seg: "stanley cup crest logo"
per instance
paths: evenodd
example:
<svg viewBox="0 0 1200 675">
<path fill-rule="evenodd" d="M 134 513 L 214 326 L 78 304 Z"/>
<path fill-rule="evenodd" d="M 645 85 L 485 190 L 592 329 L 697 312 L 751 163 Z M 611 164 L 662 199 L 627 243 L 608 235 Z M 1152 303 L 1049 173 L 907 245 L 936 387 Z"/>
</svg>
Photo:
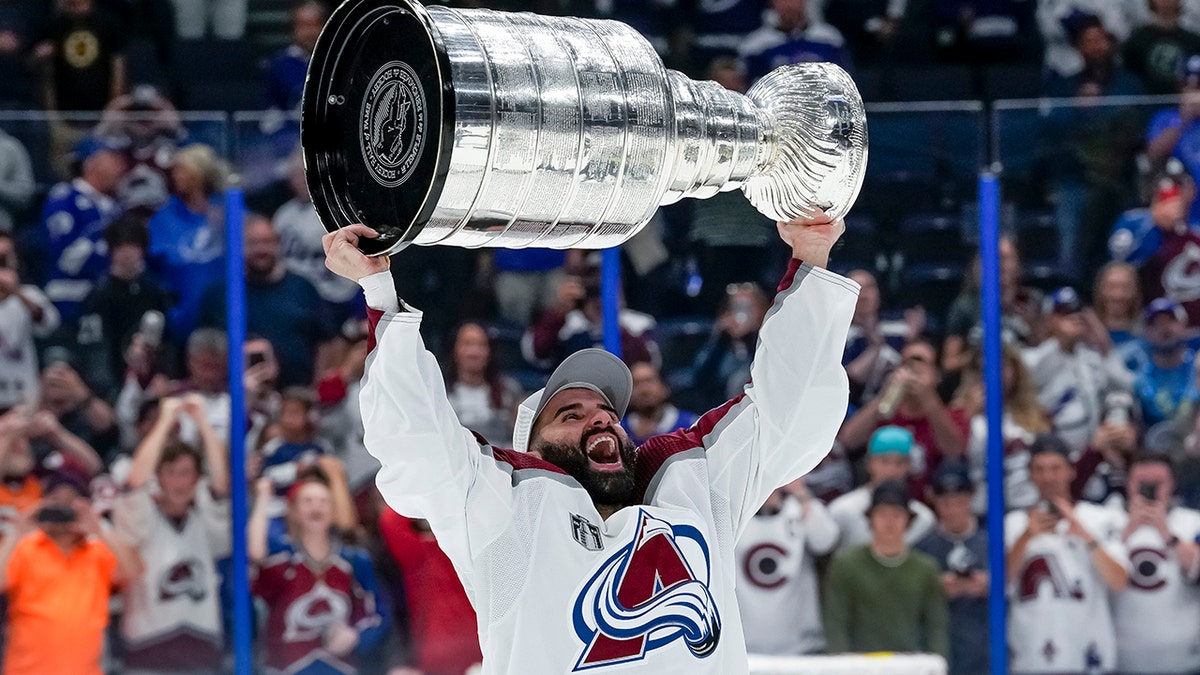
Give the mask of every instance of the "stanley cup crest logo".
<svg viewBox="0 0 1200 675">
<path fill-rule="evenodd" d="M 382 66 L 372 79 L 362 106 L 360 143 L 364 159 L 373 178 L 383 187 L 399 187 L 410 176 L 420 154 L 424 140 L 426 109 L 423 91 L 412 68 L 407 63 L 392 61 Z"/>
</svg>

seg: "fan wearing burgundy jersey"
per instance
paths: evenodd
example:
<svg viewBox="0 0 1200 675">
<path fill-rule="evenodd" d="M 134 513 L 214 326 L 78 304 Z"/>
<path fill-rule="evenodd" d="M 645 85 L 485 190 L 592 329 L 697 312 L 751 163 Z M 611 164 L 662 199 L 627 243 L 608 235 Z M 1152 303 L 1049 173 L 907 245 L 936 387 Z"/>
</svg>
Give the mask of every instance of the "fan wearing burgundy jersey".
<svg viewBox="0 0 1200 675">
<path fill-rule="evenodd" d="M 373 647 L 386 632 L 388 612 L 383 604 L 369 556 L 360 549 L 340 545 L 333 535 L 334 499 L 328 477 L 316 469 L 303 473 L 289 492 L 287 519 L 290 540 L 273 543 L 275 550 L 267 557 L 268 518 L 265 506 L 274 492 L 269 479 L 260 479 L 256 485 L 256 505 L 247 526 L 247 551 L 255 563 L 252 593 L 267 605 L 265 638 L 266 650 L 265 672 L 271 675 L 324 675 L 332 673 L 356 674 L 356 656 Z"/>
<path fill-rule="evenodd" d="M 1139 255 L 1145 257 L 1139 261 L 1134 257 L 1131 261 L 1138 265 L 1143 296 L 1147 298 L 1165 297 L 1184 306 L 1193 328 L 1200 326 L 1200 233 L 1189 224 L 1189 210 L 1196 201 L 1196 186 L 1192 178 L 1179 172 L 1164 172 L 1157 180 L 1149 211 L 1149 218 L 1156 230 L 1150 244 L 1142 246 Z M 1123 259 L 1114 244 L 1110 243 L 1115 258 Z"/>
<path fill-rule="evenodd" d="M 828 453 L 848 403 L 848 380 L 839 362 L 859 286 L 822 268 L 845 224 L 825 218 L 778 224 L 780 235 L 792 248 L 793 258 L 760 331 L 750 381 L 741 395 L 701 417 L 691 428 L 655 436 L 636 448 L 619 423 L 629 401 L 633 378 L 617 357 L 594 348 L 573 353 L 552 373 L 545 386 L 518 406 L 512 451 L 495 448 L 460 425 L 447 399 L 440 368 L 419 337 L 422 314 L 398 300 L 386 257 L 367 258 L 356 247 L 359 238 L 377 236 L 372 229 L 356 224 L 325 236 L 328 267 L 364 287 L 373 331 L 361 396 L 366 448 L 383 464 L 376 480 L 384 499 L 396 512 L 425 519 L 453 564 L 478 615 L 484 672 L 510 674 L 629 671 L 699 675 L 735 675 L 749 671 L 735 590 L 735 541 L 772 491 L 811 470 Z"/>
</svg>

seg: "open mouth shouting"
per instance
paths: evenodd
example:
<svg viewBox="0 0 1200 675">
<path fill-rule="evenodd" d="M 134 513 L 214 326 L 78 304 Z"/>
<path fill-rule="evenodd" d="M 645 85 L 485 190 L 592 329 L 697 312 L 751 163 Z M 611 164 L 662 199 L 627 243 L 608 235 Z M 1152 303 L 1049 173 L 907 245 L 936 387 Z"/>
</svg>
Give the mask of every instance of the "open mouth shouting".
<svg viewBox="0 0 1200 675">
<path fill-rule="evenodd" d="M 616 434 L 610 431 L 602 431 L 592 435 L 586 439 L 585 453 L 588 459 L 589 467 L 596 471 L 620 471 L 623 467 L 620 450 L 620 442 Z"/>
</svg>

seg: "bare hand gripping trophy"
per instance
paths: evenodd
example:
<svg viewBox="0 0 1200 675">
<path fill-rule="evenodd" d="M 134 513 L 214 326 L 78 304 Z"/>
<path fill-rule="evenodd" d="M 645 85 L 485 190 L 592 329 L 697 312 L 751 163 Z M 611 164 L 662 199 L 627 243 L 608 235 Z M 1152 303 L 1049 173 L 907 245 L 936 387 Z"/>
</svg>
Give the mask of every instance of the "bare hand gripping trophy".
<svg viewBox="0 0 1200 675">
<path fill-rule="evenodd" d="M 784 66 L 763 77 L 745 96 L 665 68 L 648 41 L 620 22 L 422 6 L 411 0 L 346 0 L 332 15 L 315 48 L 304 93 L 302 136 L 310 192 L 324 225 L 331 230 L 361 222 L 380 232 L 378 238 L 359 240 L 364 253 L 391 253 L 411 243 L 477 247 L 606 248 L 630 239 L 660 207 L 686 197 L 703 198 L 740 187 L 758 210 L 774 220 L 844 215 L 857 197 L 865 171 L 867 138 L 864 107 L 854 83 L 841 68 L 827 63 Z"/>
</svg>

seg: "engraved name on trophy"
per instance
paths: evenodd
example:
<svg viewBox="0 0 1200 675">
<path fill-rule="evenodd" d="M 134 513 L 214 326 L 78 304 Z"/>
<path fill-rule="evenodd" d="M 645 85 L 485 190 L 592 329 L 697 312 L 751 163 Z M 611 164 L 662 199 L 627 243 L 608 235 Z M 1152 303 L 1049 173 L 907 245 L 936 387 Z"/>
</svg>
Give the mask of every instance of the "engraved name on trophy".
<svg viewBox="0 0 1200 675">
<path fill-rule="evenodd" d="M 423 6 L 411 0 L 347 0 L 335 10 L 317 42 L 304 92 L 301 135 L 310 193 L 324 225 L 331 230 L 361 222 L 381 233 L 376 240 L 361 240 L 360 247 L 369 254 L 390 253 L 410 243 L 478 247 L 605 248 L 632 237 L 662 205 L 741 188 L 758 211 L 777 221 L 824 212 L 835 218 L 844 215 L 858 195 L 866 165 L 867 137 L 863 102 L 850 76 L 828 62 L 786 66 L 767 74 L 745 96 L 667 69 L 648 41 L 621 22 Z"/>
</svg>

